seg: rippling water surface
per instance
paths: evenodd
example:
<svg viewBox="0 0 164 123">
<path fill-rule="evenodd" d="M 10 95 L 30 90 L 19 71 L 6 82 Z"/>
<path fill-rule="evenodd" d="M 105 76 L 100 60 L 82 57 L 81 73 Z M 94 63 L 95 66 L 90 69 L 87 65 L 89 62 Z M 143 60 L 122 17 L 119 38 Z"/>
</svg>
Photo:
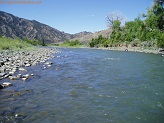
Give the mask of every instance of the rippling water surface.
<svg viewBox="0 0 164 123">
<path fill-rule="evenodd" d="M 63 52 L 60 54 L 55 54 L 55 58 L 51 60 L 53 63 L 51 67 L 47 69 L 43 69 L 43 64 L 32 67 L 26 69 L 35 75 L 35 76 L 24 82 L 21 80 L 9 81 L 13 83 L 13 86 L 7 88 L 0 91 L 0 123 L 14 123 L 12 122 L 20 123 L 24 122 L 25 123 L 110 123 L 162 123 L 164 120 L 164 57 L 160 57 L 160 55 L 140 53 L 111 51 L 105 50 L 81 49 L 59 49 Z M 0 83 L 2 83 L 1 79 Z"/>
</svg>

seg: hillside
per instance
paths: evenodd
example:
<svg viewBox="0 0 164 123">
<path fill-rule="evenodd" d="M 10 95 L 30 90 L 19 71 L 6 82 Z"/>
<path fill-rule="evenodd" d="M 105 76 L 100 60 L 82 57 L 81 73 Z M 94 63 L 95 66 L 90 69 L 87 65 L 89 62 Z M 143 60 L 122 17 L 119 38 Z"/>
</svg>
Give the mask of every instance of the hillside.
<svg viewBox="0 0 164 123">
<path fill-rule="evenodd" d="M 39 40 L 43 38 L 44 40 L 45 38 L 46 43 L 56 43 L 64 41 L 67 39 L 73 38 L 74 36 L 70 34 L 65 33 L 60 31 L 45 24 L 38 22 L 34 20 L 29 20 L 17 17 L 11 14 L 4 12 L 0 11 L 0 36 L 4 36 L 14 38 L 18 37 L 21 38 L 28 37 L 26 38 L 32 39 L 34 38 Z"/>
<path fill-rule="evenodd" d="M 0 11 L 0 36 L 4 36 L 13 38 L 17 38 L 17 37 L 22 39 L 26 37 L 29 39 L 36 39 L 41 40 L 42 38 L 44 39 L 46 43 L 56 43 L 63 42 L 69 39 L 69 40 L 73 40 L 72 41 L 77 39 L 81 42 L 83 43 L 87 43 L 91 41 L 93 37 L 94 38 L 97 37 L 100 35 L 104 36 L 105 37 L 109 37 L 109 36 L 112 31 L 111 29 L 104 30 L 97 32 L 94 33 L 85 31 L 74 34 L 69 34 L 58 30 L 45 24 L 39 22 L 35 20 L 29 20 L 15 16 L 11 14 L 4 12 Z"/>
<path fill-rule="evenodd" d="M 100 35 L 102 35 L 104 37 L 109 38 L 111 33 L 112 33 L 112 29 L 108 29 L 100 31 L 93 33 L 78 33 L 79 35 L 78 36 L 74 36 L 74 38 L 70 40 L 76 40 L 76 39 L 85 44 L 90 42 L 92 39 L 92 38 L 96 38 Z"/>
</svg>

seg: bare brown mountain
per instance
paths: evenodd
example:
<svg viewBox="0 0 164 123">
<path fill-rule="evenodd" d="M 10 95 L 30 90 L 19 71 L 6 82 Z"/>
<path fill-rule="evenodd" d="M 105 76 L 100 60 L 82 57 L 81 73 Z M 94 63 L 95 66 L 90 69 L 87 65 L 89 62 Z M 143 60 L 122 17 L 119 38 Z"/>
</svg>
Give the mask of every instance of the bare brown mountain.
<svg viewBox="0 0 164 123">
<path fill-rule="evenodd" d="M 111 29 L 109 29 L 101 31 L 94 33 L 84 31 L 79 33 L 73 34 L 69 34 L 58 30 L 45 24 L 39 22 L 35 20 L 29 20 L 22 18 L 17 17 L 11 14 L 1 11 L 0 12 L 0 36 L 4 36 L 13 38 L 17 38 L 18 37 L 22 39 L 25 37 L 26 37 L 29 39 L 37 39 L 39 40 L 43 38 L 46 42 L 47 43 L 56 43 L 63 42 L 66 40 L 74 40 L 78 39 L 80 41 L 84 43 L 88 43 L 93 38 L 98 37 L 98 35 L 102 35 L 108 38 L 111 32 Z"/>
<path fill-rule="evenodd" d="M 3 36 L 14 38 L 18 37 L 21 38 L 28 37 L 26 38 L 33 39 L 38 39 L 38 40 L 43 38 L 48 43 L 56 43 L 64 41 L 68 39 L 74 38 L 74 36 L 70 34 L 62 32 L 45 24 L 38 22 L 34 20 L 29 20 L 17 17 L 11 14 L 4 12 L 0 11 L 0 35 Z"/>
<path fill-rule="evenodd" d="M 104 37 L 110 38 L 109 37 L 112 31 L 112 29 L 108 29 L 100 31 L 93 33 L 88 33 L 82 34 L 84 33 L 78 33 L 79 35 L 78 36 L 74 36 L 74 38 L 70 40 L 76 40 L 76 39 L 85 44 L 91 41 L 93 39 L 91 38 L 96 38 L 100 35 L 102 35 Z"/>
</svg>

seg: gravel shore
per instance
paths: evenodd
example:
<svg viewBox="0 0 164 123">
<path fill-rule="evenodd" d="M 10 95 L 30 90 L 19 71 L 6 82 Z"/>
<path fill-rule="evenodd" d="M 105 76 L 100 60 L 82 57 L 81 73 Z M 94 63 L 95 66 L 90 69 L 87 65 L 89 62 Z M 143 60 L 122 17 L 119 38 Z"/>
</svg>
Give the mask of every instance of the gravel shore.
<svg viewBox="0 0 164 123">
<path fill-rule="evenodd" d="M 34 50 L 30 51 L 0 51 L 0 80 L 7 78 L 9 78 L 11 80 L 22 79 L 22 81 L 28 80 L 29 76 L 33 76 L 33 74 L 29 74 L 23 75 L 18 72 L 19 71 L 26 71 L 27 74 L 27 72 L 26 68 L 32 66 L 36 65 L 40 63 L 44 63 L 45 65 L 45 67 L 50 67 L 52 63 L 50 62 L 46 62 L 50 59 L 54 57 L 54 54 L 60 52 L 55 48 L 49 48 L 45 47 L 47 48 L 38 48 Z M 16 74 L 17 72 L 17 76 Z"/>
</svg>

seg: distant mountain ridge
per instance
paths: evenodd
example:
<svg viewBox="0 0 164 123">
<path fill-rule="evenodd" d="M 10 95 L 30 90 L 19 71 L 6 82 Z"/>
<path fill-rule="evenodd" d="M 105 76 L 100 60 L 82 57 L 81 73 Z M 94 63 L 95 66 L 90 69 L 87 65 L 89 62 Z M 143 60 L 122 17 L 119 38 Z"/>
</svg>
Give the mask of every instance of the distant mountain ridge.
<svg viewBox="0 0 164 123">
<path fill-rule="evenodd" d="M 44 39 L 46 43 L 56 43 L 63 42 L 67 40 L 75 40 L 77 39 L 85 43 L 89 42 L 92 38 L 96 37 L 101 34 L 104 36 L 108 37 L 110 33 L 109 34 L 107 30 L 107 34 L 105 34 L 106 30 L 100 31 L 96 33 L 87 32 L 85 31 L 74 34 L 64 33 L 66 32 L 60 31 L 58 30 L 45 24 L 39 22 L 35 20 L 29 20 L 15 16 L 11 14 L 1 11 L 0 12 L 0 36 L 4 36 L 13 38 L 17 38 L 18 37 L 22 39 L 26 37 L 26 38 L 31 39 L 37 39 L 39 40 L 43 38 Z"/>
</svg>

